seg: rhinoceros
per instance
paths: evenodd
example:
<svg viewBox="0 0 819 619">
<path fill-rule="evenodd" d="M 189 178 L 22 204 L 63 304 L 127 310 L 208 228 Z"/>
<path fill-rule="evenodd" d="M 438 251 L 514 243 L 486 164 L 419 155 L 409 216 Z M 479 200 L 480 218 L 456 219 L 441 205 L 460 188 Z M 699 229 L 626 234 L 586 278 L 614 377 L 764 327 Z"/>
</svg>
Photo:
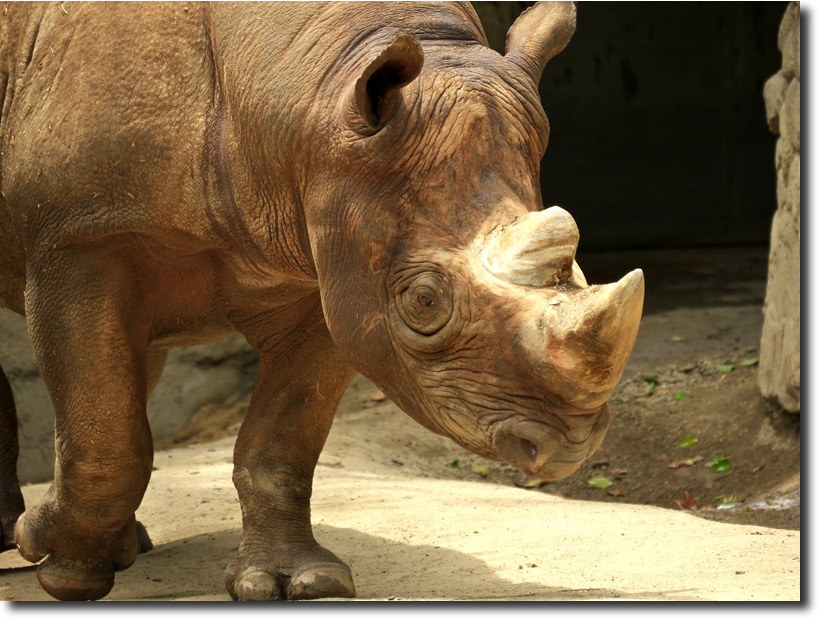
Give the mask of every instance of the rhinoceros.
<svg viewBox="0 0 819 619">
<path fill-rule="evenodd" d="M 503 460 L 533 476 L 551 481 L 569 475 L 598 447 L 611 421 L 607 403 L 633 347 L 642 311 L 644 280 L 638 269 L 614 284 L 589 286 L 575 260 L 579 231 L 567 210 L 543 207 L 538 176 L 550 129 L 538 95 L 539 75 L 575 33 L 575 4 L 548 1 L 524 11 L 508 32 L 505 55 L 489 49 L 481 23 L 469 3 L 228 3 L 6 4 L 1 11 L 0 305 L 26 316 L 37 362 L 55 407 L 55 483 L 40 503 L 25 510 L 16 474 L 17 426 L 11 390 L 0 372 L 0 515 L 3 544 L 35 563 L 41 587 L 57 599 L 99 599 L 112 589 L 115 571 L 131 566 L 138 553 L 136 510 L 150 481 L 153 453 L 145 406 L 170 348 L 210 342 L 238 331 L 260 352 L 259 377 L 236 443 L 233 476 L 243 514 L 243 541 L 224 578 L 234 600 L 355 596 L 350 569 L 313 538 L 310 521 L 311 478 L 338 403 L 355 372 L 363 373 L 418 423 L 487 458 Z"/>
</svg>

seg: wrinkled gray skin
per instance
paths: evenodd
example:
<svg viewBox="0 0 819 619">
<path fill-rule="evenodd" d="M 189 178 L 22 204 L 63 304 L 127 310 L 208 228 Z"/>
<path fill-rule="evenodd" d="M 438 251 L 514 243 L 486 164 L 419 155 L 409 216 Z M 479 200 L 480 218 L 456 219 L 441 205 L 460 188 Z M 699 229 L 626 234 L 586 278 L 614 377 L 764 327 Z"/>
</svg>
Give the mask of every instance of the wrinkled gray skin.
<svg viewBox="0 0 819 619">
<path fill-rule="evenodd" d="M 0 371 L 0 519 L 4 543 L 35 562 L 41 585 L 59 599 L 99 599 L 113 587 L 114 572 L 134 562 L 138 544 L 134 517 L 150 478 L 153 448 L 144 408 L 170 348 L 208 342 L 238 331 L 260 352 L 259 380 L 236 444 L 234 477 L 244 517 L 241 547 L 226 573 L 227 589 L 235 599 L 305 598 L 355 595 L 349 568 L 313 540 L 309 518 L 312 475 L 338 402 L 355 371 L 365 373 L 418 422 L 487 457 L 505 459 L 533 475 L 552 479 L 570 474 L 598 446 L 610 420 L 606 401 L 633 344 L 634 301 L 643 284 L 633 279 L 628 298 L 587 286 L 573 263 L 576 241 L 568 213 L 553 210 L 570 240 L 538 270 L 548 276 L 529 286 L 503 251 L 518 242 L 508 234 L 481 254 L 487 235 L 517 221 L 522 237 L 542 207 L 537 170 L 548 139 L 548 124 L 537 95 L 537 81 L 547 60 L 564 47 L 574 30 L 574 7 L 552 2 L 526 12 L 511 30 L 505 57 L 489 49 L 477 17 L 467 4 L 91 4 L 4 4 L 0 17 L 1 191 L 0 204 L 0 305 L 26 316 L 37 360 L 56 409 L 55 483 L 41 503 L 24 511 L 16 476 L 16 420 L 10 388 Z"/>
</svg>

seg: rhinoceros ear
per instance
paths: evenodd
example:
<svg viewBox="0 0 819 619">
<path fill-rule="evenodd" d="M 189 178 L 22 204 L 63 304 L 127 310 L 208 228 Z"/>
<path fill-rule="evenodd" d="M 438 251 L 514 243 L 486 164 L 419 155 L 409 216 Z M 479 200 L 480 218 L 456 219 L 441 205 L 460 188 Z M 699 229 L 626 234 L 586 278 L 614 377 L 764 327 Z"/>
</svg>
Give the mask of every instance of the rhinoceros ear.
<svg viewBox="0 0 819 619">
<path fill-rule="evenodd" d="M 524 68 L 537 85 L 548 61 L 564 49 L 574 34 L 576 26 L 576 6 L 574 2 L 553 1 L 555 2 L 539 2 L 522 13 L 513 24 L 507 35 L 506 44 L 506 57 Z"/>
<path fill-rule="evenodd" d="M 410 35 L 401 34 L 369 64 L 355 84 L 355 105 L 360 115 L 370 130 L 376 131 L 384 126 L 391 116 L 399 99 L 401 89 L 415 79 L 422 69 L 424 57 L 422 47 L 416 38 Z"/>
</svg>

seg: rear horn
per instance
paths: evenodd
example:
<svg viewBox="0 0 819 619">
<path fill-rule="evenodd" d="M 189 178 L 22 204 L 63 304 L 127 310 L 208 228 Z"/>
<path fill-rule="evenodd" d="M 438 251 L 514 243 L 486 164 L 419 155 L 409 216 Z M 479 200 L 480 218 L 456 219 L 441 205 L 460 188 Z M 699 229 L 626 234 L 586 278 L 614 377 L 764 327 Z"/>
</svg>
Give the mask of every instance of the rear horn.
<svg viewBox="0 0 819 619">
<path fill-rule="evenodd" d="M 527 213 L 508 226 L 500 226 L 488 235 L 481 259 L 488 271 L 501 280 L 521 286 L 540 287 L 550 286 L 571 279 L 575 267 L 574 260 L 579 238 L 578 228 L 572 216 L 562 208 L 554 206 L 545 210 Z"/>
</svg>

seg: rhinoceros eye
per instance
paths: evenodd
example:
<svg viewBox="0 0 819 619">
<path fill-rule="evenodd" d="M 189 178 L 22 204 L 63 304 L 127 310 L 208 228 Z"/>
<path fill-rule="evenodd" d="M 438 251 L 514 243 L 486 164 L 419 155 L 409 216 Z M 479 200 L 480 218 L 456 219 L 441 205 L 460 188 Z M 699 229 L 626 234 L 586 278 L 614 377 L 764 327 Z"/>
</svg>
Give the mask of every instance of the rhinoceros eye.
<svg viewBox="0 0 819 619">
<path fill-rule="evenodd" d="M 397 291 L 398 299 L 397 307 L 402 320 L 415 332 L 424 335 L 433 335 L 448 323 L 452 313 L 453 306 L 451 289 L 447 280 L 438 273 L 422 273 L 403 283 Z"/>
</svg>

